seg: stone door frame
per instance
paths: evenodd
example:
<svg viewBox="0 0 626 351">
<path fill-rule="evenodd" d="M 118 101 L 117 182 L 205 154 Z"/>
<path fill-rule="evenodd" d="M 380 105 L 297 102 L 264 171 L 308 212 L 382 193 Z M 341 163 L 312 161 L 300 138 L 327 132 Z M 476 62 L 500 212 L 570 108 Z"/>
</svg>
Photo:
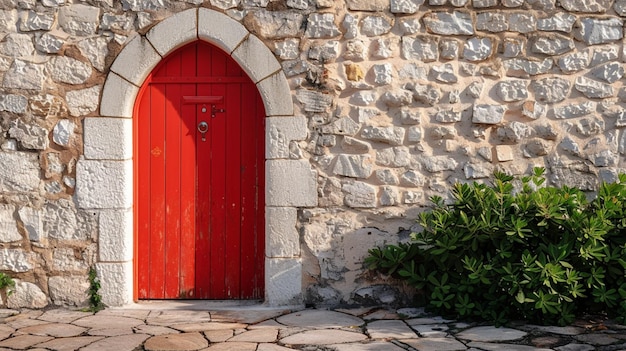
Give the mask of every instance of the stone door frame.
<svg viewBox="0 0 626 351">
<path fill-rule="evenodd" d="M 134 263 L 135 251 L 133 215 L 134 182 L 133 173 L 133 149 L 134 135 L 132 119 L 135 114 L 135 101 L 141 86 L 154 67 L 166 56 L 184 44 L 198 40 L 203 40 L 217 46 L 232 56 L 255 83 L 264 103 L 266 114 L 265 128 L 266 140 L 266 186 L 265 223 L 266 229 L 265 258 L 265 304 L 272 306 L 300 305 L 302 301 L 302 266 L 299 237 L 296 227 L 297 208 L 317 206 L 316 176 L 307 160 L 290 158 L 289 144 L 294 141 L 304 140 L 307 135 L 306 118 L 295 116 L 290 88 L 280 64 L 262 41 L 250 33 L 242 24 L 219 12 L 204 8 L 196 8 L 177 13 L 155 25 L 144 35 L 138 35 L 128 42 L 112 64 L 101 94 L 100 116 L 84 118 L 84 153 L 77 165 L 76 202 L 81 209 L 99 212 L 98 260 L 96 267 L 101 284 L 100 293 L 108 306 L 122 306 L 133 302 L 136 277 Z"/>
</svg>

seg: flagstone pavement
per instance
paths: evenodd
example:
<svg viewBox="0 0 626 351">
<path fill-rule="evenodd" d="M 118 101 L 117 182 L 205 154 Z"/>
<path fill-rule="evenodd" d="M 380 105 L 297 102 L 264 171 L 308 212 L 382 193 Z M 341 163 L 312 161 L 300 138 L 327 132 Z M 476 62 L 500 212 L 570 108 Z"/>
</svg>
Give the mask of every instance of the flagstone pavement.
<svg viewBox="0 0 626 351">
<path fill-rule="evenodd" d="M 367 308 L 325 310 L 313 309 L 272 309 L 260 305 L 213 307 L 200 304 L 144 303 L 121 308 L 110 308 L 94 313 L 59 308 L 43 310 L 0 310 L 0 350 L 32 350 L 137 351 L 141 350 L 278 351 L 294 350 L 311 351 L 400 351 L 404 350 L 433 351 L 479 350 L 546 351 L 626 350 L 626 327 L 599 318 L 580 320 L 568 327 L 550 327 L 513 323 L 506 327 L 496 328 L 489 325 L 450 320 L 426 314 L 423 310 L 411 308 L 395 310 Z"/>
</svg>

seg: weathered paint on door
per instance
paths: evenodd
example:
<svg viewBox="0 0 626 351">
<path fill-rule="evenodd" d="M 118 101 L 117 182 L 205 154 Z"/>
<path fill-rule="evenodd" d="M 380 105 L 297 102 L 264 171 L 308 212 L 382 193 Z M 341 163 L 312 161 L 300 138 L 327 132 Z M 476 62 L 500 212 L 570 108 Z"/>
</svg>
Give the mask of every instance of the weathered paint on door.
<svg viewBox="0 0 626 351">
<path fill-rule="evenodd" d="M 216 47 L 204 42 L 195 42 L 179 49 L 167 57 L 156 67 L 143 86 L 135 107 L 136 251 L 136 298 L 143 299 L 261 299 L 264 293 L 264 108 L 256 87 L 233 59 Z"/>
</svg>

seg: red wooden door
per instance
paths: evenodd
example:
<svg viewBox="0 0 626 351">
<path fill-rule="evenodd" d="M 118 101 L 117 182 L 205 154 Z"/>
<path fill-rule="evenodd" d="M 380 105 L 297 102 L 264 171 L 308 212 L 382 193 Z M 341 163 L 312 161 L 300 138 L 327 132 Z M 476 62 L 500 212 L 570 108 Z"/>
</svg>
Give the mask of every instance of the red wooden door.
<svg viewBox="0 0 626 351">
<path fill-rule="evenodd" d="M 167 57 L 156 67 L 143 86 L 135 107 L 136 241 L 136 296 L 140 299 L 263 299 L 264 288 L 264 108 L 256 87 L 233 59 L 216 47 L 204 42 L 195 42 L 179 49 Z"/>
</svg>

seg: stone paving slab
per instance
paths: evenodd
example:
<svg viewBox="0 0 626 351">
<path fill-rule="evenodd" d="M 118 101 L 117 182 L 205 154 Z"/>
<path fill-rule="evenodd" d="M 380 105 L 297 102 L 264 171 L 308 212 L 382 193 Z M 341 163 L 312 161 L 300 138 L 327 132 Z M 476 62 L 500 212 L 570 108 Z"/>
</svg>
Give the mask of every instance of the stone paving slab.
<svg viewBox="0 0 626 351">
<path fill-rule="evenodd" d="M 303 311 L 296 312 L 277 318 L 277 321 L 282 324 L 289 326 L 313 328 L 317 328 L 321 329 L 357 326 L 364 325 L 363 319 L 346 314 L 333 311 L 317 310 L 305 310 Z"/>
<path fill-rule="evenodd" d="M 201 333 L 193 332 L 195 333 L 188 333 L 170 334 L 155 336 L 147 339 L 144 345 L 145 350 L 150 351 L 193 351 L 205 348 L 209 346 L 208 342 Z"/>
<path fill-rule="evenodd" d="M 372 339 L 407 339 L 414 338 L 418 337 L 416 333 L 409 327 L 408 327 L 404 321 L 398 320 L 382 320 L 378 321 L 374 321 L 367 324 L 367 331 L 369 335 Z"/>
<path fill-rule="evenodd" d="M 502 327 L 498 328 L 491 326 L 481 326 L 466 330 L 456 335 L 457 337 L 465 340 L 478 341 L 506 341 L 517 340 L 522 338 L 527 335 L 527 333 L 516 329 Z"/>
<path fill-rule="evenodd" d="M 471 342 L 467 345 L 470 347 L 479 349 L 487 351 L 500 351 L 504 350 L 511 351 L 552 351 L 551 349 L 541 348 L 537 348 L 532 346 L 512 344 L 497 343 L 475 342 Z"/>
<path fill-rule="evenodd" d="M 24 335 L 20 335 L 4 340 L 0 342 L 0 347 L 4 347 L 8 348 L 21 350 L 28 349 L 35 345 L 48 341 L 53 339 L 53 337 L 46 336 Z"/>
<path fill-rule="evenodd" d="M 82 347 L 86 346 L 104 338 L 105 337 L 87 336 L 77 336 L 79 337 L 63 338 L 59 338 L 48 341 L 43 343 L 37 344 L 38 347 L 58 351 L 71 351 L 80 349 Z"/>
<path fill-rule="evenodd" d="M 311 330 L 296 334 L 295 334 L 280 340 L 281 343 L 287 345 L 326 345 L 342 343 L 348 343 L 366 340 L 366 336 L 360 333 L 337 330 Z"/>
<path fill-rule="evenodd" d="M 59 338 L 77 336 L 87 331 L 87 328 L 76 326 L 71 324 L 61 323 L 51 323 L 49 324 L 41 324 L 23 328 L 19 329 L 19 332 L 28 334 L 44 336 L 50 336 Z"/>
<path fill-rule="evenodd" d="M 453 338 L 436 338 L 427 338 L 413 339 L 401 340 L 399 341 L 410 346 L 420 351 L 458 351 L 467 350 L 467 348 L 464 344 Z"/>
<path fill-rule="evenodd" d="M 257 351 L 257 343 L 241 342 L 228 342 L 226 343 L 213 344 L 206 349 L 208 351 Z"/>
</svg>

